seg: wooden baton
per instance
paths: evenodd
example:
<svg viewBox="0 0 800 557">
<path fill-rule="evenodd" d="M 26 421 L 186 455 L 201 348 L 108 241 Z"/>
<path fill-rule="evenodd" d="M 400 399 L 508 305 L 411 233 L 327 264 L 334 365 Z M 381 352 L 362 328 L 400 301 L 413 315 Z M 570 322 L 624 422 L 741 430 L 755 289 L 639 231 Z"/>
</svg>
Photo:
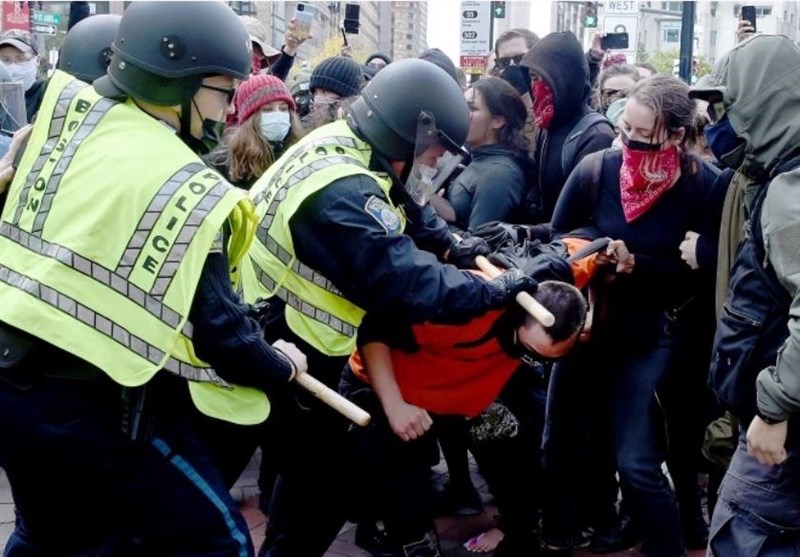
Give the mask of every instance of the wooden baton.
<svg viewBox="0 0 800 557">
<path fill-rule="evenodd" d="M 552 313 L 543 306 L 527 292 L 518 292 L 516 295 L 516 301 L 532 316 L 541 324 L 545 327 L 551 327 L 554 323 L 555 319 Z M 492 278 L 502 275 L 503 271 L 494 265 L 484 256 L 478 255 L 475 260 L 476 264 L 480 270 L 487 274 Z"/>
<path fill-rule="evenodd" d="M 307 373 L 298 373 L 295 378 L 295 382 L 326 404 L 356 424 L 363 427 L 369 424 L 371 418 L 370 414 L 321 382 Z"/>
</svg>

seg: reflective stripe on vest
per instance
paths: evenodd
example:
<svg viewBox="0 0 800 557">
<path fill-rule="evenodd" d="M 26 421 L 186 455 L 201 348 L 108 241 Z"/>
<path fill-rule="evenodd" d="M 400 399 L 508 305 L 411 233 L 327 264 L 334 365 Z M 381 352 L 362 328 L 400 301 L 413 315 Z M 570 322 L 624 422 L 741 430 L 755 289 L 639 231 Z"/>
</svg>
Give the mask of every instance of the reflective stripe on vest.
<svg viewBox="0 0 800 557">
<path fill-rule="evenodd" d="M 204 165 L 166 128 L 130 102 L 122 104 L 98 96 L 92 88 L 58 71 L 50 80 L 38 117 L 7 198 L 0 225 L 0 319 L 45 340 L 95 365 L 120 384 L 134 386 L 147 382 L 160 368 L 188 379 L 193 399 L 201 410 L 221 419 L 249 424 L 265 420 L 269 408 L 264 395 L 258 391 L 228 384 L 196 356 L 191 340 L 192 330 L 188 315 L 201 272 L 212 243 L 226 221 L 231 222 L 232 238 L 240 254 L 250 243 L 243 235 L 254 230 L 252 206 L 241 193 Z"/>
<path fill-rule="evenodd" d="M 341 292 L 324 276 L 295 257 L 288 222 L 305 198 L 338 179 L 362 173 L 377 181 L 384 192 L 388 205 L 391 181 L 380 177 L 368 169 L 372 148 L 353 134 L 345 122 L 341 121 L 320 128 L 289 150 L 251 189 L 250 194 L 255 201 L 259 225 L 250 255 L 252 266 L 250 273 L 244 273 L 245 299 L 250 302 L 260 297 L 276 296 L 285 302 L 287 323 L 294 332 L 322 353 L 333 356 L 347 355 L 354 347 L 354 338 L 364 312 L 342 296 Z M 394 209 L 403 227 L 406 221 L 401 211 Z"/>
</svg>

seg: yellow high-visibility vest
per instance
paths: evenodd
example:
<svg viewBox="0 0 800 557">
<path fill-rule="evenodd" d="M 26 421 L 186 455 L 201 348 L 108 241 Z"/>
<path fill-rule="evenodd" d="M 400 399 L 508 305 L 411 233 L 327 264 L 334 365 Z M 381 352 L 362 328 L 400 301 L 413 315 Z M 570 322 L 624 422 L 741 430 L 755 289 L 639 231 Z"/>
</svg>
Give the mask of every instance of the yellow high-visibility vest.
<svg viewBox="0 0 800 557">
<path fill-rule="evenodd" d="M 392 179 L 378 175 L 368 168 L 373 148 L 354 134 L 345 121 L 338 121 L 316 129 L 291 148 L 254 184 L 249 193 L 255 204 L 259 225 L 242 272 L 245 301 L 276 296 L 286 302 L 285 317 L 291 330 L 322 353 L 331 356 L 348 356 L 355 347 L 355 335 L 365 311 L 347 300 L 329 280 L 320 273 L 297 259 L 289 226 L 290 219 L 305 199 L 338 179 L 360 174 L 376 179 L 386 199 L 374 199 L 383 218 L 390 224 L 393 233 L 403 233 L 406 221 L 404 213 L 392 204 L 389 194 Z"/>
<path fill-rule="evenodd" d="M 187 318 L 204 263 L 226 221 L 231 231 L 228 252 L 230 266 L 236 266 L 251 243 L 255 224 L 252 205 L 245 195 L 208 167 L 163 124 L 140 110 L 131 100 L 121 103 L 99 96 L 93 88 L 58 70 L 51 78 L 27 146 L 9 190 L 0 221 L 0 320 L 42 339 L 95 365 L 124 387 L 146 384 L 161 369 L 186 378 L 196 407 L 209 416 L 245 425 L 263 422 L 270 410 L 265 394 L 256 389 L 228 384 L 196 356 L 191 340 L 193 328 Z"/>
</svg>

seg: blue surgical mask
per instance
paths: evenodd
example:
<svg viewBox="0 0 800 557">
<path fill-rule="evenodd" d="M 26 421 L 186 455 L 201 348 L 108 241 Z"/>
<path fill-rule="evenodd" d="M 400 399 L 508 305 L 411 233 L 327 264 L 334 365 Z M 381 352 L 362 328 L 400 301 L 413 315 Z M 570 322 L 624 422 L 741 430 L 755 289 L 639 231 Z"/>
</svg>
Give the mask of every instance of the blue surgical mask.
<svg viewBox="0 0 800 557">
<path fill-rule="evenodd" d="M 726 113 L 717 123 L 708 125 L 704 129 L 704 135 L 708 146 L 718 161 L 733 169 L 739 168 L 744 159 L 746 142 L 737 135 L 731 124 Z"/>
<path fill-rule="evenodd" d="M 23 63 L 5 65 L 12 82 L 21 82 L 23 86 L 23 90 L 26 91 L 30 89 L 36 79 L 38 66 L 35 58 L 34 58 Z"/>
<path fill-rule="evenodd" d="M 279 143 L 283 141 L 289 133 L 291 127 L 290 112 L 271 111 L 269 112 L 262 112 L 260 115 L 260 123 L 261 133 L 267 141 L 274 143 Z"/>
</svg>

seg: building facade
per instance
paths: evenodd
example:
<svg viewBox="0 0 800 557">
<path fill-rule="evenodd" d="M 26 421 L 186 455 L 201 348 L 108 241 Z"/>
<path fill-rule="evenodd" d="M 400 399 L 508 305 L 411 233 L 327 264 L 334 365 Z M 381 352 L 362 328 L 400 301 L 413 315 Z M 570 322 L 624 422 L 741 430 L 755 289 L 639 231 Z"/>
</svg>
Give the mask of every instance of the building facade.
<svg viewBox="0 0 800 557">
<path fill-rule="evenodd" d="M 382 51 L 389 54 L 394 60 L 417 57 L 422 52 L 428 48 L 427 41 L 427 1 L 406 1 L 385 2 L 380 4 L 391 5 L 391 24 L 389 29 L 384 30 L 383 25 L 380 30 L 381 36 L 391 36 L 390 51 Z"/>
</svg>

